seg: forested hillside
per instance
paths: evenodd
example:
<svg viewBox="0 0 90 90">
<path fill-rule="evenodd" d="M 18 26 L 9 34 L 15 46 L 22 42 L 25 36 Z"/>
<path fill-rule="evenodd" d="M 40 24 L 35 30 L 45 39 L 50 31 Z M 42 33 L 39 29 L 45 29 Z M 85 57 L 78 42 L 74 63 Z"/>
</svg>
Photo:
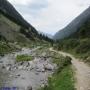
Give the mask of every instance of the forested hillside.
<svg viewBox="0 0 90 90">
<path fill-rule="evenodd" d="M 86 21 L 78 30 L 78 31 L 71 35 L 69 37 L 59 41 L 59 43 L 54 47 L 57 48 L 59 50 L 67 51 L 73 53 L 75 53 L 73 54 L 79 57 L 84 59 L 83 60 L 86 62 L 89 62 L 90 64 L 90 19 Z M 58 44 L 58 48 L 57 46 Z"/>
</svg>

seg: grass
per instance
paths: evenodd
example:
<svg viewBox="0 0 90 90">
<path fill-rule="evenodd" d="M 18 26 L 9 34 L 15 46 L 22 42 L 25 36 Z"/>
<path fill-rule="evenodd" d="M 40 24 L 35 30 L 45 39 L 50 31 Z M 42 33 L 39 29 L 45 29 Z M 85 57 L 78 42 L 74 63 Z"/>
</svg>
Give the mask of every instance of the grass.
<svg viewBox="0 0 90 90">
<path fill-rule="evenodd" d="M 32 56 L 26 55 L 18 55 L 17 54 L 16 59 L 17 62 L 26 61 L 30 61 L 34 59 Z"/>
<path fill-rule="evenodd" d="M 73 54 L 75 57 L 80 59 L 86 63 L 90 64 L 90 38 L 83 38 L 85 39 L 80 39 L 78 42 L 78 39 L 68 39 L 64 40 L 59 44 L 55 46 L 54 45 L 54 49 L 60 50 L 66 52 Z M 73 42 L 72 43 L 72 41 L 73 41 Z"/>
<path fill-rule="evenodd" d="M 61 72 L 53 74 L 53 76 L 48 79 L 48 86 L 46 86 L 43 88 L 40 89 L 43 90 L 75 90 L 74 85 L 73 71 L 70 65 L 68 66 L 63 69 L 62 70 Z"/>
<path fill-rule="evenodd" d="M 49 52 L 49 53 L 52 57 L 53 63 L 57 64 L 58 68 L 57 69 L 52 76 L 48 78 L 48 85 L 44 86 L 46 87 L 42 87 L 38 90 L 75 90 L 74 85 L 74 74 L 73 76 L 74 73 L 72 69 L 71 62 L 71 58 L 69 57 L 65 57 L 57 53 L 53 52 Z"/>
<path fill-rule="evenodd" d="M 0 41 L 0 55 L 3 55 L 14 51 L 18 49 L 18 48 L 15 47 L 15 46 L 5 42 L 4 40 L 4 42 Z"/>
</svg>

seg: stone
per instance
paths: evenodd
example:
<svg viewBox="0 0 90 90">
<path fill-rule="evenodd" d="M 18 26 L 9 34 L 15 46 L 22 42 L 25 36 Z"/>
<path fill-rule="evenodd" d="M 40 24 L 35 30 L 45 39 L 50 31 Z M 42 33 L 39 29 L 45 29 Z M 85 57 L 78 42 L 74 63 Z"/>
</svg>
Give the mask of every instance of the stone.
<svg viewBox="0 0 90 90">
<path fill-rule="evenodd" d="M 18 67 L 14 66 L 13 69 L 14 70 L 18 69 Z"/>
<path fill-rule="evenodd" d="M 26 90 L 32 90 L 32 86 L 28 86 Z"/>
<path fill-rule="evenodd" d="M 41 88 L 44 88 L 46 86 L 43 84 L 42 83 Z"/>
<path fill-rule="evenodd" d="M 7 69 L 5 70 L 11 71 L 11 67 L 9 66 L 5 68 Z"/>
<path fill-rule="evenodd" d="M 23 81 L 25 78 L 26 77 L 22 77 Z"/>
<path fill-rule="evenodd" d="M 13 77 L 13 75 L 9 75 L 9 77 Z"/>
<path fill-rule="evenodd" d="M 15 77 L 16 78 L 20 77 L 21 75 L 20 74 L 16 74 Z"/>
<path fill-rule="evenodd" d="M 20 75 L 21 74 L 17 74 L 18 78 Z"/>
<path fill-rule="evenodd" d="M 19 70 L 23 69 L 23 66 L 19 66 L 18 69 L 21 69 Z"/>
<path fill-rule="evenodd" d="M 35 70 L 38 72 L 45 72 L 45 69 L 42 68 L 41 70 L 40 68 Z"/>
<path fill-rule="evenodd" d="M 51 64 L 48 64 L 44 65 L 45 70 L 49 70 L 50 71 L 54 70 L 54 68 Z"/>
<path fill-rule="evenodd" d="M 2 68 L 3 69 L 7 68 L 3 65 Z"/>
<path fill-rule="evenodd" d="M 39 75 L 39 73 L 37 72 L 34 74 Z"/>
<path fill-rule="evenodd" d="M 25 63 L 23 61 L 18 63 L 19 65 L 23 65 Z"/>
<path fill-rule="evenodd" d="M 3 61 L 0 61 L 0 63 L 3 63 Z"/>
</svg>

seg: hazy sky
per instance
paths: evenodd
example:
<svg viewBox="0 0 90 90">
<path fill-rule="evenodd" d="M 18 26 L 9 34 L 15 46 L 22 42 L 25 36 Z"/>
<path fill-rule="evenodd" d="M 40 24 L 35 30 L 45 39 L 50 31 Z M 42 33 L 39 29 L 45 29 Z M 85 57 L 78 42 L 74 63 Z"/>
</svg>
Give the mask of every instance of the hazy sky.
<svg viewBox="0 0 90 90">
<path fill-rule="evenodd" d="M 7 0 L 9 1 L 13 4 L 15 8 L 19 11 L 24 18 L 34 26 L 37 30 L 48 33 L 53 35 L 54 34 L 59 30 L 63 28 L 69 23 L 82 12 L 88 7 L 89 7 L 90 3 L 90 0 Z"/>
</svg>

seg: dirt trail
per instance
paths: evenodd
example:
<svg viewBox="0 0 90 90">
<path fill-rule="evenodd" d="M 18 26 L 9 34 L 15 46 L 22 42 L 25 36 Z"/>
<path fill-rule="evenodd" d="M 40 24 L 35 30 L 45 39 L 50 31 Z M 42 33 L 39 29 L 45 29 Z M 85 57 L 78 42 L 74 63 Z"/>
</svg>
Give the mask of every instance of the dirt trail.
<svg viewBox="0 0 90 90">
<path fill-rule="evenodd" d="M 54 51 L 51 47 L 50 50 L 61 54 L 64 56 L 70 56 L 72 59 L 72 64 L 75 68 L 75 70 L 76 76 L 75 76 L 77 80 L 76 83 L 76 89 L 79 90 L 90 90 L 90 67 L 86 64 L 85 63 L 80 61 L 73 56 L 73 55 L 63 52 L 59 52 L 55 50 Z"/>
</svg>

